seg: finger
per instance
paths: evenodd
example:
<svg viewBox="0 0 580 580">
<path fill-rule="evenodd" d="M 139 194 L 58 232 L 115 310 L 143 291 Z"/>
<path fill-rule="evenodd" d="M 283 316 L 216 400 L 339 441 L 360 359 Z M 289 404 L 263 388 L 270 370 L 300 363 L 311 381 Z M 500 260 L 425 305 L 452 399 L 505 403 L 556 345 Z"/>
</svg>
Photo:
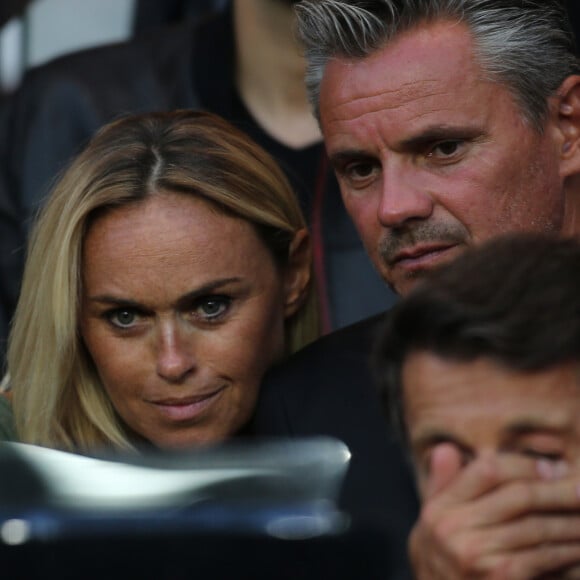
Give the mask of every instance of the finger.
<svg viewBox="0 0 580 580">
<path fill-rule="evenodd" d="M 536 480 L 540 478 L 547 479 L 546 474 L 539 470 L 537 461 L 532 459 L 513 455 L 508 455 L 501 457 L 489 457 L 477 459 L 462 469 L 460 474 L 453 479 L 438 495 L 442 506 L 461 504 L 474 500 L 507 483 L 517 481 Z"/>
<path fill-rule="evenodd" d="M 580 543 L 571 543 L 569 544 L 559 544 L 547 545 L 499 558 L 495 564 L 492 563 L 490 569 L 494 571 L 486 576 L 492 580 L 528 580 L 532 578 L 566 578 L 561 574 L 568 566 L 577 566 L 580 562 Z"/>
<path fill-rule="evenodd" d="M 536 514 L 552 512 L 576 513 L 580 514 L 580 499 L 578 488 L 577 478 L 569 477 L 563 480 L 555 481 L 520 480 L 507 482 L 488 493 L 470 502 L 466 502 L 457 512 L 459 517 L 471 522 L 471 527 L 480 527 L 494 525 L 501 522 L 505 522 L 529 514 Z"/>
<path fill-rule="evenodd" d="M 429 476 L 426 489 L 426 497 L 429 498 L 436 494 L 449 485 L 452 480 L 459 474 L 462 468 L 462 461 L 460 452 L 455 446 L 449 443 L 443 443 L 436 446 L 431 453 Z"/>
<path fill-rule="evenodd" d="M 495 526 L 472 531 L 471 533 L 461 534 L 457 541 L 463 551 L 470 553 L 490 554 L 531 549 L 549 544 L 576 543 L 580 546 L 580 515 L 559 515 L 532 515 L 514 520 Z"/>
<path fill-rule="evenodd" d="M 444 543 L 439 542 L 429 531 L 416 526 L 411 533 L 409 551 L 416 578 L 423 580 L 447 580 L 451 578 L 481 578 L 503 580 L 528 580 L 532 578 L 580 578 L 580 516 L 572 518 L 554 518 L 547 522 L 539 522 L 537 517 L 528 520 L 525 527 L 517 526 L 505 530 L 497 529 L 480 530 L 476 533 L 472 530 L 446 538 Z M 544 535 L 534 532 L 534 526 L 544 526 Z M 519 541 L 506 540 L 506 530 L 515 538 L 519 538 Z M 553 542 L 542 542 L 543 539 L 557 540 Z"/>
</svg>

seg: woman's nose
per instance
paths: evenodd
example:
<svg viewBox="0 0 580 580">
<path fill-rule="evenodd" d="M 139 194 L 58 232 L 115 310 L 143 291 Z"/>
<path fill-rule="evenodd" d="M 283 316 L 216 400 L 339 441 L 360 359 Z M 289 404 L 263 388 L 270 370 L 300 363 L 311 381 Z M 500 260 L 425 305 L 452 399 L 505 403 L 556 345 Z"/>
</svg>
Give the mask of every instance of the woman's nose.
<svg viewBox="0 0 580 580">
<path fill-rule="evenodd" d="M 180 382 L 195 369 L 195 359 L 193 349 L 193 341 L 192 337 L 182 330 L 180 330 L 176 324 L 161 330 L 157 347 L 157 364 L 156 366 L 158 375 L 170 382 Z"/>
</svg>

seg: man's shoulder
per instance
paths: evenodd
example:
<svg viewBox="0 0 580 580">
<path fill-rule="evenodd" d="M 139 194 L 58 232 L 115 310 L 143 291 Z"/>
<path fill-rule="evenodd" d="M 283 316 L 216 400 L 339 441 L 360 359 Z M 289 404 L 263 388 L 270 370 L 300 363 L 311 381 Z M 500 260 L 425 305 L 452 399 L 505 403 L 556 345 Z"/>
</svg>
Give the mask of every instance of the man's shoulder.
<svg viewBox="0 0 580 580">
<path fill-rule="evenodd" d="M 296 377 L 305 374 L 310 377 L 323 375 L 334 370 L 342 370 L 349 366 L 366 366 L 377 333 L 385 314 L 379 314 L 331 333 L 317 340 L 295 354 L 272 370 L 266 378 L 267 383 L 287 380 L 292 380 Z"/>
<path fill-rule="evenodd" d="M 377 315 L 328 335 L 309 345 L 269 372 L 263 382 L 253 424 L 254 430 L 259 433 L 319 433 L 342 434 L 342 429 L 335 431 L 335 427 L 342 423 L 345 429 L 347 425 L 343 418 L 349 414 L 367 416 L 369 412 L 381 419 L 374 409 L 379 407 L 370 370 L 369 360 L 374 340 L 384 315 Z"/>
</svg>

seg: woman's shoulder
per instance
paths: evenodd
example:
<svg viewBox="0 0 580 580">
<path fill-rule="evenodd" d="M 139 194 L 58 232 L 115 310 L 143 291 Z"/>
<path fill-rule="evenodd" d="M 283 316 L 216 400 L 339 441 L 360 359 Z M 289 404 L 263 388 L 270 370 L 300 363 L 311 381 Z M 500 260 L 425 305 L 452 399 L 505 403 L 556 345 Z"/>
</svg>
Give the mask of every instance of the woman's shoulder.
<svg viewBox="0 0 580 580">
<path fill-rule="evenodd" d="M 16 435 L 11 405 L 9 398 L 5 393 L 0 393 L 0 441 L 12 441 L 16 440 Z"/>
</svg>

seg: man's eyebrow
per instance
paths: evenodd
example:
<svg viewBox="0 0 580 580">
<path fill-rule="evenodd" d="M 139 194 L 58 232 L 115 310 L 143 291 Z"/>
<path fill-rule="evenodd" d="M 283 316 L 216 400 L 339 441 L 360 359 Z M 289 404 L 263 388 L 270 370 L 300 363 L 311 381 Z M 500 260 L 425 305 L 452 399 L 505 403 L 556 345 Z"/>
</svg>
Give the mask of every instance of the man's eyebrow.
<svg viewBox="0 0 580 580">
<path fill-rule="evenodd" d="M 434 446 L 441 443 L 450 443 L 461 449 L 466 449 L 466 444 L 451 433 L 440 429 L 428 429 L 418 435 L 410 437 L 410 444 L 413 450 L 417 452 L 421 452 Z"/>
<path fill-rule="evenodd" d="M 463 125 L 444 125 L 442 126 L 430 127 L 421 132 L 416 135 L 404 139 L 396 144 L 396 149 L 404 152 L 409 151 L 420 151 L 440 141 L 453 140 L 473 140 L 482 136 L 483 132 L 479 127 Z M 372 161 L 377 158 L 373 153 L 360 149 L 345 149 L 329 154 L 329 161 L 333 167 L 339 168 L 347 162 L 360 161 Z"/>
<path fill-rule="evenodd" d="M 336 168 L 340 167 L 345 163 L 355 161 L 371 161 L 374 159 L 373 155 L 367 152 L 357 149 L 349 149 L 347 150 L 342 150 L 335 153 L 329 155 L 329 160 L 332 166 Z"/>
<path fill-rule="evenodd" d="M 398 144 L 398 148 L 403 151 L 414 151 L 421 150 L 440 141 L 453 140 L 471 140 L 481 136 L 482 132 L 479 128 L 471 126 L 440 126 L 429 128 L 419 134 L 403 140 Z"/>
<path fill-rule="evenodd" d="M 560 435 L 565 433 L 570 429 L 566 424 L 553 422 L 547 422 L 546 420 L 538 418 L 527 418 L 511 423 L 505 428 L 505 432 L 508 437 L 514 437 L 523 436 L 539 432 L 548 432 L 556 435 Z"/>
</svg>

